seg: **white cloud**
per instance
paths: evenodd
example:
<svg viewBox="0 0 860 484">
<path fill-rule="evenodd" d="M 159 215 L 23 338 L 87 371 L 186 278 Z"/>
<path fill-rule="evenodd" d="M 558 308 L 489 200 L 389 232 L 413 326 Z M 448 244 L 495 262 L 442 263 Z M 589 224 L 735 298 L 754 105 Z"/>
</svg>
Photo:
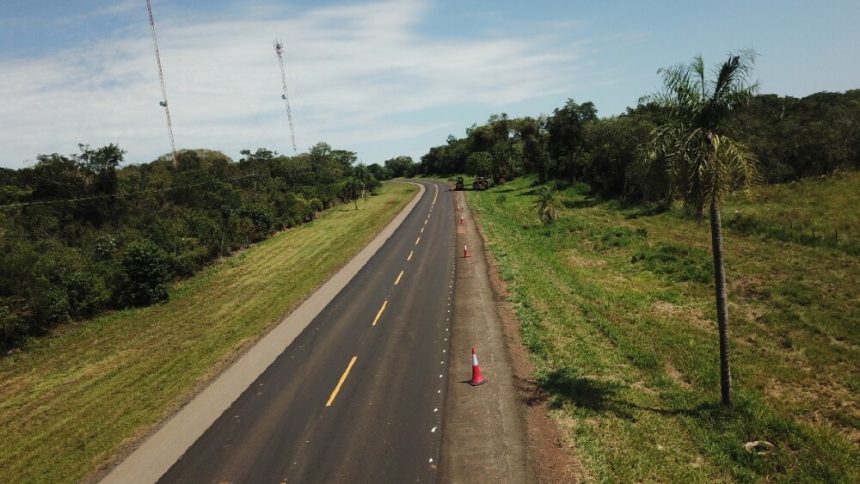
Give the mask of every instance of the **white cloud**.
<svg viewBox="0 0 860 484">
<path fill-rule="evenodd" d="M 271 18 L 261 19 L 258 8 L 246 17 L 227 20 L 172 18 L 156 11 L 160 45 L 178 148 L 207 147 L 235 157 L 240 149 L 263 146 L 290 153 L 277 63 L 271 41 L 277 36 L 284 42 L 289 89 L 300 151 L 322 139 L 339 148 L 357 149 L 362 158 L 399 155 L 367 147 L 379 143 L 417 139 L 421 134 L 463 130 L 466 124 L 456 113 L 464 105 L 486 106 L 488 114 L 508 105 L 551 94 L 569 92 L 577 77 L 576 68 L 586 45 L 556 36 L 516 34 L 470 37 L 433 37 L 421 31 L 431 4 L 421 1 L 382 1 L 366 4 L 317 8 L 293 15 L 269 4 L 265 6 Z M 100 145 L 115 141 L 128 151 L 127 161 L 149 161 L 169 150 L 148 25 L 142 24 L 119 32 L 112 38 L 57 50 L 48 57 L 0 60 L 3 76 L 0 107 L 0 141 L 5 151 L 0 164 L 15 167 L 39 153 L 73 152 L 78 142 Z M 419 154 L 429 147 L 421 144 L 408 154 Z"/>
</svg>

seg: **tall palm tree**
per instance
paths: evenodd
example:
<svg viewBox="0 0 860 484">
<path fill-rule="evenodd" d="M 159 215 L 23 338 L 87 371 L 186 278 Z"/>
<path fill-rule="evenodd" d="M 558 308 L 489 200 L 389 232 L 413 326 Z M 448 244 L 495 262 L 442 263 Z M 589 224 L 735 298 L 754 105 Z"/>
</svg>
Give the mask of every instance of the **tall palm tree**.
<svg viewBox="0 0 860 484">
<path fill-rule="evenodd" d="M 658 70 L 663 78 L 663 91 L 644 98 L 666 109 L 671 114 L 670 121 L 654 130 L 646 150 L 650 159 L 664 158 L 672 184 L 672 189 L 683 198 L 686 207 L 693 210 L 701 221 L 705 205 L 709 205 L 716 302 L 720 346 L 721 393 L 723 405 L 732 405 L 731 375 L 729 361 L 728 316 L 720 206 L 724 194 L 736 189 L 742 189 L 748 192 L 759 179 L 755 157 L 747 147 L 720 132 L 737 109 L 751 98 L 757 90 L 758 84 L 749 80 L 755 57 L 753 50 L 729 54 L 728 59 L 713 70 L 714 79 L 707 78 L 702 57 L 698 55 L 689 65 L 683 64 Z"/>
</svg>

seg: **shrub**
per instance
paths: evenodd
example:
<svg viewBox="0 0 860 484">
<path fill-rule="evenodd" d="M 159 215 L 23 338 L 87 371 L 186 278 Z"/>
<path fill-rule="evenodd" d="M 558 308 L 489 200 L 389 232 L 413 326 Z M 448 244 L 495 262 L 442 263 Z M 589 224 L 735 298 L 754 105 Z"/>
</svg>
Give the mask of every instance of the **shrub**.
<svg viewBox="0 0 860 484">
<path fill-rule="evenodd" d="M 66 292 L 66 298 L 69 308 L 69 314 L 74 317 L 88 317 L 94 315 L 104 307 L 110 298 L 110 293 L 101 277 L 90 272 L 82 271 L 76 271 L 62 276 L 62 283 Z"/>
<path fill-rule="evenodd" d="M 124 305 L 133 306 L 145 306 L 168 299 L 168 292 L 167 283 L 171 276 L 166 255 L 162 250 L 149 240 L 142 240 L 132 243 L 127 248 L 122 263 L 125 273 L 126 280 L 122 291 L 121 300 Z"/>
</svg>

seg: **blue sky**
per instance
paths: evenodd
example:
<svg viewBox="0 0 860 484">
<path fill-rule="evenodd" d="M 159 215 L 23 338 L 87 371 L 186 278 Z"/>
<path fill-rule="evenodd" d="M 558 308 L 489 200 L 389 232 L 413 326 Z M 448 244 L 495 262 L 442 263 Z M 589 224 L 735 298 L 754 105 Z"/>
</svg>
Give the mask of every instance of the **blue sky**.
<svg viewBox="0 0 860 484">
<path fill-rule="evenodd" d="M 512 116 L 548 114 L 568 98 L 594 102 L 602 116 L 621 113 L 641 96 L 660 87 L 656 69 L 703 55 L 708 64 L 718 63 L 731 50 L 752 47 L 759 53 L 755 74 L 762 92 L 796 96 L 860 88 L 860 5 L 859 1 L 724 1 L 720 2 L 640 1 L 599 2 L 587 1 L 299 1 L 153 0 L 177 147 L 218 149 L 237 159 L 241 149 L 267 148 L 292 153 L 280 92 L 280 79 L 272 42 L 276 36 L 283 40 L 298 148 L 304 150 L 319 141 L 357 152 L 362 161 L 372 164 L 403 153 L 418 159 L 429 147 L 443 143 L 448 134 L 462 135 L 468 125 L 484 122 L 490 114 L 504 112 Z M 128 151 L 126 162 L 148 162 L 169 150 L 144 0 L 3 0 L 0 13 L 0 167 L 29 166 L 38 153 L 75 153 L 78 142 L 99 146 L 113 141 Z"/>
</svg>

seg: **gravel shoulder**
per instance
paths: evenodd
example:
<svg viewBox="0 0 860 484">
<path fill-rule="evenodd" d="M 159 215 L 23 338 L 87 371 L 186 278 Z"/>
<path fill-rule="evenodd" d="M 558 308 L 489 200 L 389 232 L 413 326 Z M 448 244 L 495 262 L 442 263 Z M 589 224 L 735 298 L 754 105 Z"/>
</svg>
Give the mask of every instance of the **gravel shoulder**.
<svg viewBox="0 0 860 484">
<path fill-rule="evenodd" d="M 491 254 L 485 250 L 485 240 L 468 206 L 463 192 L 450 192 L 458 209 L 456 213 L 458 258 L 456 268 L 454 311 L 450 348 L 451 353 L 440 463 L 440 482 L 575 482 L 581 480 L 581 468 L 568 453 L 557 425 L 550 419 L 546 398 L 539 389 L 534 379 L 535 369 L 521 340 L 518 322 L 507 299 L 507 292 L 495 269 Z M 486 383 L 476 387 L 471 386 L 471 346 L 476 346 L 479 361 Z M 468 247 L 471 257 L 464 257 L 464 246 Z"/>
</svg>

